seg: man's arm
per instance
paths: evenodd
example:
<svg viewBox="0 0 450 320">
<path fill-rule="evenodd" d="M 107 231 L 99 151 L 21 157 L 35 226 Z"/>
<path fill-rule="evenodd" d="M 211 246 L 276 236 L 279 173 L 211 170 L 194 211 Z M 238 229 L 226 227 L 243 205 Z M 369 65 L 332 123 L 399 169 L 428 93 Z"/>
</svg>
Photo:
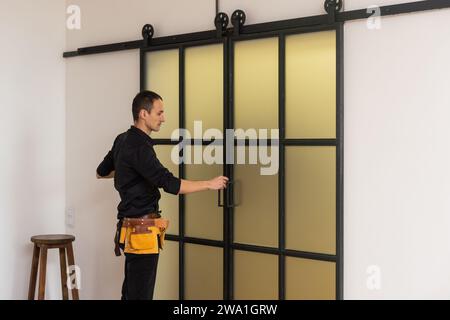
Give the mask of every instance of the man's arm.
<svg viewBox="0 0 450 320">
<path fill-rule="evenodd" d="M 125 139 L 127 135 L 125 134 L 127 133 L 123 133 L 119 135 L 118 135 L 114 141 L 113 145 L 111 149 L 104 158 L 97 168 L 96 172 L 96 176 L 98 179 L 102 178 L 106 179 L 109 178 L 113 178 L 115 174 L 114 155 L 120 147 L 122 143 Z"/>
<path fill-rule="evenodd" d="M 110 174 L 106 176 L 102 176 L 98 174 L 98 171 L 96 174 L 97 179 L 105 179 L 114 178 L 115 171 L 113 170 Z"/>
<path fill-rule="evenodd" d="M 98 166 L 96 171 L 96 175 L 97 179 L 104 178 L 110 178 L 114 177 L 114 170 L 115 170 L 112 151 L 109 151 L 107 155 L 105 156 L 103 161 Z"/>
<path fill-rule="evenodd" d="M 178 194 L 185 194 L 209 190 L 221 190 L 225 188 L 228 181 L 228 178 L 224 176 L 220 176 L 213 179 L 206 181 L 194 181 L 181 179 L 180 189 Z"/>
<path fill-rule="evenodd" d="M 134 166 L 137 172 L 153 185 L 159 188 L 163 188 L 164 191 L 174 195 L 191 193 L 208 190 L 217 190 L 225 188 L 228 178 L 223 176 L 220 176 L 210 180 L 204 181 L 196 181 L 180 179 L 173 176 L 171 172 L 160 163 L 153 148 L 151 148 L 144 146 L 137 151 Z"/>
</svg>

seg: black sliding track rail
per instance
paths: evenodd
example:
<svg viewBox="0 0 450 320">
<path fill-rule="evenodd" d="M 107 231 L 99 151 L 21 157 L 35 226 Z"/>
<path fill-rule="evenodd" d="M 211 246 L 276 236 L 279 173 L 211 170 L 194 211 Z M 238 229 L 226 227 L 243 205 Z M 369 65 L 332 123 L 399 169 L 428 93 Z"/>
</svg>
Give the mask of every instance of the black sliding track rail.
<svg viewBox="0 0 450 320">
<path fill-rule="evenodd" d="M 241 34 L 250 34 L 285 29 L 329 24 L 329 14 L 318 15 L 285 20 L 242 26 Z M 380 6 L 380 15 L 385 16 L 409 13 L 432 10 L 450 8 L 450 0 L 428 0 L 384 6 Z M 141 48 L 145 44 L 143 39 L 138 40 L 116 43 L 94 46 L 79 48 L 75 51 L 64 52 L 62 57 L 69 58 L 84 55 L 95 54 L 126 50 L 137 49 Z M 159 37 L 151 39 L 151 46 L 156 46 L 194 41 L 215 38 L 217 34 L 216 30 L 210 30 L 208 31 L 196 32 L 170 36 Z M 335 22 L 342 22 L 368 18 L 374 15 L 372 11 L 365 9 L 354 10 L 335 13 Z M 227 28 L 225 34 L 233 34 L 233 28 Z M 342 3 L 342 1 L 325 1 L 332 2 Z"/>
</svg>

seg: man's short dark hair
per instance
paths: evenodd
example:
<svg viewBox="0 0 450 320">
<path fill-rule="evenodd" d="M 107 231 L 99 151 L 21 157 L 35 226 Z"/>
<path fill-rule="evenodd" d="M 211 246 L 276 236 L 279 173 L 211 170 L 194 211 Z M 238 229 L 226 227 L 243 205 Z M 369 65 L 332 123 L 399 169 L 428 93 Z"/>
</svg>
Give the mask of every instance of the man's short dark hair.
<svg viewBox="0 0 450 320">
<path fill-rule="evenodd" d="M 134 121 L 137 121 L 139 117 L 139 114 L 142 109 L 147 110 L 145 111 L 150 112 L 153 106 L 153 102 L 156 100 L 162 100 L 162 97 L 156 93 L 151 91 L 145 90 L 138 93 L 133 100 L 132 107 L 132 112 Z"/>
</svg>

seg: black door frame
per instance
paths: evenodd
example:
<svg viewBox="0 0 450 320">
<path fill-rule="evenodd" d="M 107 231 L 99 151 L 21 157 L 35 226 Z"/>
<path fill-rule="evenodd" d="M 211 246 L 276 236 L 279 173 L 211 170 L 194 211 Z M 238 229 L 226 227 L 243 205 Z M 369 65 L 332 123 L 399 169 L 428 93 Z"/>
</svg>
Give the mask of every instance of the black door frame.
<svg viewBox="0 0 450 320">
<path fill-rule="evenodd" d="M 232 203 L 233 185 L 229 186 L 224 194 L 223 223 L 223 241 L 189 237 L 185 236 L 185 199 L 183 195 L 179 195 L 179 235 L 168 234 L 166 239 L 179 242 L 179 299 L 185 299 L 185 274 L 184 244 L 189 243 L 223 248 L 223 299 L 233 299 L 234 275 L 233 261 L 234 250 L 240 250 L 278 255 L 278 299 L 285 300 L 285 260 L 287 256 L 304 258 L 322 261 L 336 262 L 336 299 L 343 299 L 343 23 L 337 22 L 331 24 L 294 28 L 288 28 L 251 34 L 229 34 L 219 38 L 214 35 L 212 39 L 193 40 L 174 44 L 150 46 L 140 49 L 140 90 L 146 89 L 147 84 L 145 78 L 147 61 L 146 52 L 173 49 L 179 49 L 179 128 L 185 128 L 185 78 L 184 69 L 185 65 L 184 54 L 186 48 L 211 44 L 223 44 L 223 90 L 224 96 L 223 129 L 234 128 L 233 80 L 234 42 L 238 41 L 274 37 L 278 37 L 279 45 L 279 105 L 278 110 L 280 134 L 279 145 L 278 202 L 279 241 L 278 248 L 264 247 L 237 243 L 233 241 L 234 211 Z M 330 30 L 336 30 L 336 139 L 286 139 L 284 134 L 285 116 L 285 36 L 292 34 L 309 33 Z M 336 146 L 336 254 L 334 255 L 289 250 L 285 248 L 285 173 L 284 159 L 285 146 L 306 146 Z M 231 182 L 234 178 L 233 164 L 226 164 L 224 151 L 223 174 L 229 177 Z M 177 145 L 181 140 L 175 141 L 167 139 L 153 139 L 157 145 Z M 185 178 L 185 164 L 179 164 L 179 178 Z M 206 145 L 212 142 L 203 140 L 199 141 L 191 140 L 190 145 L 199 143 Z"/>
</svg>

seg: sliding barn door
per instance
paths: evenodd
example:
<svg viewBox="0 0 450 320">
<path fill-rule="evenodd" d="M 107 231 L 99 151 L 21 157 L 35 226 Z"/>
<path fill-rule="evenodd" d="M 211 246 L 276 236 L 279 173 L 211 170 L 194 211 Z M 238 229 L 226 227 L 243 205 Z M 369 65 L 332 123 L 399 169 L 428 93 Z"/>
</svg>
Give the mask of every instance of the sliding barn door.
<svg viewBox="0 0 450 320">
<path fill-rule="evenodd" d="M 221 193 L 209 191 L 181 196 L 163 194 L 160 204 L 163 215 L 170 220 L 168 240 L 160 256 L 155 295 L 158 299 L 338 299 L 342 294 L 342 172 L 341 47 L 341 26 L 315 29 L 242 36 L 141 50 L 141 88 L 155 91 L 164 98 L 166 121 L 159 133 L 151 134 L 158 144 L 155 149 L 160 159 L 174 174 L 190 180 L 205 180 L 220 175 L 227 175 L 232 183 Z M 193 137 L 195 121 L 201 121 L 202 133 L 213 127 L 224 137 L 214 141 L 223 163 L 194 163 L 212 146 L 210 137 Z M 173 130 L 185 127 L 192 135 L 182 153 L 186 163 L 174 165 L 170 156 L 179 141 L 170 141 Z M 224 133 L 227 128 L 249 133 L 226 140 Z M 272 163 L 262 163 L 260 154 L 263 147 Z M 235 153 L 232 163 L 226 163 L 225 155 L 231 151 Z M 245 163 L 239 163 L 238 154 L 245 157 Z M 261 169 L 272 166 L 269 175 Z M 265 137 L 260 129 L 267 129 Z"/>
</svg>

